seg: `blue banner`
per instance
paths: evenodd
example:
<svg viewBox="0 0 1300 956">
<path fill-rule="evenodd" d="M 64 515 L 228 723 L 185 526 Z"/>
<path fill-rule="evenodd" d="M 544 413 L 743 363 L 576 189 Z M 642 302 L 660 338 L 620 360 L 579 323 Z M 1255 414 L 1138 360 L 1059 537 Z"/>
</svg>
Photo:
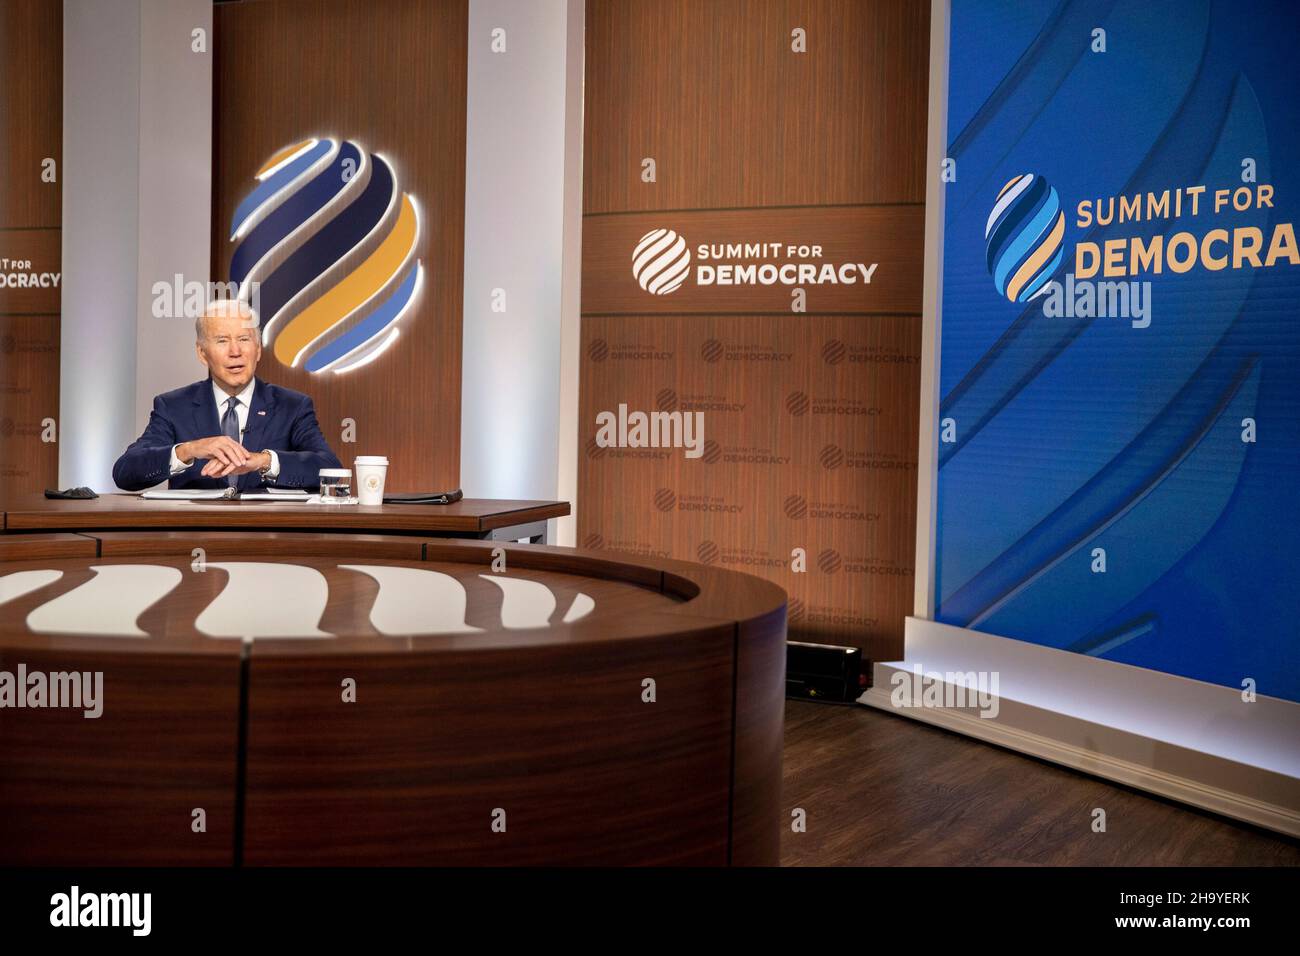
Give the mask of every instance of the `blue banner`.
<svg viewBox="0 0 1300 956">
<path fill-rule="evenodd" d="M 952 0 L 945 188 L 936 575 L 938 621 L 1300 702 L 1300 255 L 1294 227 L 1300 219 L 1300 5 L 1288 0 Z"/>
</svg>

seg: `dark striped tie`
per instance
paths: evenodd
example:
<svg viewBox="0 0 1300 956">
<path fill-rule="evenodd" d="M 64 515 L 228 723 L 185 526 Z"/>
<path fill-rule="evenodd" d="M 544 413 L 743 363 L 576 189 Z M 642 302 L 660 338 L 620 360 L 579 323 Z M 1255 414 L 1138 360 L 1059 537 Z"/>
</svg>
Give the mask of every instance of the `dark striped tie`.
<svg viewBox="0 0 1300 956">
<path fill-rule="evenodd" d="M 240 430 L 237 409 L 240 403 L 237 397 L 232 396 L 228 399 L 227 408 L 222 418 L 221 423 L 223 434 L 237 443 L 240 443 Z M 226 477 L 226 482 L 232 488 L 237 486 L 239 476 L 232 474 Z"/>
</svg>

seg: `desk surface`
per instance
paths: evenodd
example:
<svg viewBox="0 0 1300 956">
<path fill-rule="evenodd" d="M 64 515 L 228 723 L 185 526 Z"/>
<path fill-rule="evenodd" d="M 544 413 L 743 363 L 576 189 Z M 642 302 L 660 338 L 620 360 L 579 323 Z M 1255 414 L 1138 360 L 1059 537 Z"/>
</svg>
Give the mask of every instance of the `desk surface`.
<svg viewBox="0 0 1300 956">
<path fill-rule="evenodd" d="M 386 504 L 378 507 L 307 504 L 300 502 L 238 502 L 146 500 L 131 494 L 107 494 L 92 500 L 51 500 L 35 495 L 16 501 L 4 514 L 4 531 L 70 531 L 112 529 L 233 529 L 333 531 L 401 531 L 425 533 L 481 533 L 569 515 L 568 502 L 531 500 L 465 499 L 450 505 Z"/>
</svg>

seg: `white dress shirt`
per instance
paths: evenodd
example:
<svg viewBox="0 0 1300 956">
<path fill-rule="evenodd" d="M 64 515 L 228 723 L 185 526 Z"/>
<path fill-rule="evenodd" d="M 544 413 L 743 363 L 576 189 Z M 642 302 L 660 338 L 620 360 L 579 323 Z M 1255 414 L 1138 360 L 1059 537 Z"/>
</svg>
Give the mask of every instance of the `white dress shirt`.
<svg viewBox="0 0 1300 956">
<path fill-rule="evenodd" d="M 241 442 L 247 426 L 256 379 L 251 379 L 241 392 L 234 396 L 238 401 L 236 408 Z M 218 419 L 224 416 L 229 396 L 213 379 L 211 383 L 218 412 Z M 192 465 L 194 461 L 184 462 L 176 455 L 179 443 L 172 448 L 170 467 L 170 475 L 177 475 Z M 276 452 L 268 449 L 271 460 L 270 466 L 264 477 L 269 480 L 275 479 L 279 473 L 279 461 Z"/>
</svg>

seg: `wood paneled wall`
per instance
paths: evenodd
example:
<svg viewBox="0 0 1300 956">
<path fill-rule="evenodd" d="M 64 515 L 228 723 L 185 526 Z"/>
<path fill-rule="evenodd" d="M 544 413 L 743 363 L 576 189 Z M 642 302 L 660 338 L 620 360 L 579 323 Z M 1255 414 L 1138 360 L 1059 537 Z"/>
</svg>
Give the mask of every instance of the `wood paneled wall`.
<svg viewBox="0 0 1300 956">
<path fill-rule="evenodd" d="M 661 0 L 639 3 L 587 0 L 578 544 L 664 555 L 758 573 L 783 585 L 790 595 L 790 637 L 860 646 L 869 660 L 901 657 L 903 617 L 910 612 L 913 579 L 929 8 L 916 0 Z M 870 283 L 701 284 L 701 247 L 729 243 L 775 245 L 716 262 L 750 266 L 877 264 Z M 597 414 L 628 411 L 704 412 L 704 445 L 698 459 L 677 448 L 606 447 L 598 440 Z M 633 249 L 656 229 L 673 230 L 684 240 L 691 265 L 680 288 L 655 295 L 634 274 Z M 792 552 L 806 551 L 806 572 L 792 569 Z M 797 312 L 795 288 L 806 296 Z"/>
<path fill-rule="evenodd" d="M 18 497 L 57 483 L 58 455 L 54 429 L 41 423 L 58 419 L 59 407 L 60 288 L 32 288 L 19 285 L 33 275 L 61 273 L 62 65 L 62 0 L 0 0 L 0 215 L 0 345 L 0 507 Z M 56 164 L 44 179 L 47 158 Z"/>
<path fill-rule="evenodd" d="M 400 188 L 417 199 L 422 233 L 417 253 L 424 266 L 424 288 L 396 343 L 373 363 L 342 375 L 286 367 L 266 348 L 257 372 L 262 378 L 312 395 L 325 436 L 348 467 L 356 455 L 383 454 L 389 457 L 389 490 L 446 490 L 457 486 L 459 478 L 467 34 L 468 0 L 250 0 L 215 7 L 213 279 L 227 280 L 232 249 L 229 228 L 236 204 L 253 189 L 255 172 L 278 150 L 312 136 L 351 140 L 392 163 Z M 345 420 L 355 421 L 355 443 L 343 442 Z"/>
</svg>

